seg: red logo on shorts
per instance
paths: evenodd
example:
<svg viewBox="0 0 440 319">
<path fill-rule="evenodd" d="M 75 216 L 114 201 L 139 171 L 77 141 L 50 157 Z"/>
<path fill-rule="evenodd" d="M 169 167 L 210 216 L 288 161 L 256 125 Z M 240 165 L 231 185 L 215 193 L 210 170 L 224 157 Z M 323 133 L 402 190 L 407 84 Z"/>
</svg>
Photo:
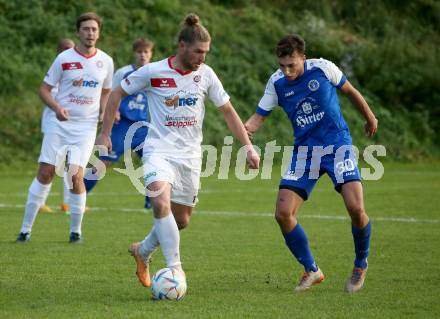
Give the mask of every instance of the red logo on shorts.
<svg viewBox="0 0 440 319">
<path fill-rule="evenodd" d="M 177 87 L 174 79 L 172 78 L 151 78 L 151 86 L 154 87 L 175 88 Z"/>
<path fill-rule="evenodd" d="M 67 63 L 63 63 L 62 65 L 62 69 L 63 71 L 68 70 L 76 70 L 81 69 L 83 68 L 80 62 L 71 62 Z"/>
</svg>

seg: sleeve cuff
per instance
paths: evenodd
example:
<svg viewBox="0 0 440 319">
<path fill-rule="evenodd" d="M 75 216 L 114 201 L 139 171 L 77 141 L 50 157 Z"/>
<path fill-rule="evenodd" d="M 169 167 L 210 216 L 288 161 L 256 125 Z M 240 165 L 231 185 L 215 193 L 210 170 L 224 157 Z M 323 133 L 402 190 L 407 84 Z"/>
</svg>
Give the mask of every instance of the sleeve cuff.
<svg viewBox="0 0 440 319">
<path fill-rule="evenodd" d="M 272 111 L 270 110 L 271 111 L 267 111 L 263 109 L 258 106 L 257 105 L 256 112 L 256 113 L 260 115 L 265 117 L 269 115 Z"/>
<path fill-rule="evenodd" d="M 43 81 L 45 83 L 50 86 L 55 87 L 56 85 L 57 84 L 53 84 L 52 81 L 50 81 L 48 77 L 45 77 Z"/>
<path fill-rule="evenodd" d="M 220 107 L 225 105 L 226 104 L 230 101 L 230 99 L 229 95 L 225 93 L 225 96 L 224 94 L 222 102 L 218 103 L 213 103 L 217 106 L 215 107 Z"/>
<path fill-rule="evenodd" d="M 339 88 L 339 89 L 346 83 L 347 79 L 348 78 L 344 75 L 342 75 L 342 77 L 338 85 L 337 84 L 337 88 Z"/>
<path fill-rule="evenodd" d="M 124 92 L 128 94 L 126 95 L 130 95 L 135 94 L 130 92 L 129 93 L 129 88 L 128 90 L 127 85 L 128 84 L 131 82 L 126 78 L 122 80 L 121 79 L 120 85 Z"/>
</svg>

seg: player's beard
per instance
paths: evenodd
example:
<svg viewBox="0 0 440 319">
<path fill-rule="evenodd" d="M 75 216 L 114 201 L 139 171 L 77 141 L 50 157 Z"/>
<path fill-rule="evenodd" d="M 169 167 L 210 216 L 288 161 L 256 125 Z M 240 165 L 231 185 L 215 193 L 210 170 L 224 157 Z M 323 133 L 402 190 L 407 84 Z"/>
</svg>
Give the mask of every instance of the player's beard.
<svg viewBox="0 0 440 319">
<path fill-rule="evenodd" d="M 184 69 L 184 70 L 188 70 L 195 71 L 198 69 L 198 68 L 199 67 L 192 64 L 188 62 L 190 61 L 182 61 L 182 65 Z"/>
<path fill-rule="evenodd" d="M 82 44 L 83 44 L 83 46 L 89 49 L 92 48 L 94 48 L 96 43 L 96 40 L 93 39 L 93 40 L 86 39 Z"/>
<path fill-rule="evenodd" d="M 182 66 L 183 66 L 185 70 L 197 71 L 199 68 L 202 62 L 199 64 L 191 63 L 189 58 L 189 54 L 184 54 L 181 60 Z"/>
</svg>

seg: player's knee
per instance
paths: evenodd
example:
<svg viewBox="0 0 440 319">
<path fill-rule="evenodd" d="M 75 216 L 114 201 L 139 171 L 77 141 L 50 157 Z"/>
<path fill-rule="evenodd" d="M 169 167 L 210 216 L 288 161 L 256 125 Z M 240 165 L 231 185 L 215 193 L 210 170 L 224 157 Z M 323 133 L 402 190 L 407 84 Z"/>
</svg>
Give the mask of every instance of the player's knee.
<svg viewBox="0 0 440 319">
<path fill-rule="evenodd" d="M 55 168 L 50 166 L 43 166 L 39 169 L 37 178 L 40 183 L 44 184 L 48 184 L 52 182 L 55 172 Z"/>
<path fill-rule="evenodd" d="M 83 178 L 82 174 L 81 174 L 78 173 L 71 176 L 72 181 L 73 189 L 74 190 L 81 188 L 84 184 Z"/>
<path fill-rule="evenodd" d="M 185 228 L 189 225 L 190 220 L 189 216 L 185 216 L 177 219 L 176 220 L 177 225 L 179 230 L 181 230 Z"/>
<path fill-rule="evenodd" d="M 277 222 L 279 225 L 283 225 L 289 223 L 293 217 L 292 213 L 288 210 L 283 208 L 284 207 L 278 207 L 275 214 L 275 218 Z"/>
<path fill-rule="evenodd" d="M 364 207 L 362 205 L 358 204 L 353 204 L 349 206 L 348 209 L 351 215 L 361 215 L 365 213 Z"/>
<path fill-rule="evenodd" d="M 155 212 L 156 213 L 162 216 L 162 215 L 166 214 L 171 211 L 170 203 L 167 199 L 159 197 L 157 197 L 153 199 L 152 198 L 153 208 Z"/>
<path fill-rule="evenodd" d="M 363 205 L 359 204 L 352 204 L 347 207 L 349 213 L 353 221 L 361 220 L 366 213 L 364 208 Z"/>
</svg>

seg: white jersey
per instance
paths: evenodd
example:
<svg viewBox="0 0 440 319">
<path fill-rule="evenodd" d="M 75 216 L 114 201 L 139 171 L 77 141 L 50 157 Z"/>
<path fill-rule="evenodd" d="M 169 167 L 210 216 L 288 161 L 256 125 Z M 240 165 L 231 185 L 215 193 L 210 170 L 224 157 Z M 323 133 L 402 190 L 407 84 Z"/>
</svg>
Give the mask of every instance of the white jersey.
<svg viewBox="0 0 440 319">
<path fill-rule="evenodd" d="M 120 68 L 114 73 L 113 79 L 113 83 L 112 90 L 116 89 L 120 84 L 124 77 L 127 73 L 132 72 L 137 69 L 131 64 Z"/>
<path fill-rule="evenodd" d="M 58 103 L 69 112 L 69 119 L 66 121 L 59 121 L 55 122 L 58 127 L 67 130 L 74 128 L 79 130 L 89 128 L 95 128 L 98 120 L 99 114 L 101 93 L 102 89 L 111 89 L 113 72 L 113 62 L 112 58 L 102 51 L 96 48 L 96 53 L 88 57 L 83 55 L 75 48 L 71 48 L 59 54 L 53 63 L 43 81 L 52 86 L 58 85 L 58 92 L 55 97 Z"/>
<path fill-rule="evenodd" d="M 201 156 L 202 128 L 205 111 L 204 99 L 206 95 L 218 107 L 225 105 L 230 99 L 217 76 L 209 66 L 202 64 L 197 71 L 190 71 L 184 72 L 173 68 L 171 62 L 174 57 L 148 64 L 138 69 L 121 82 L 122 89 L 130 95 L 143 89 L 147 91 L 150 116 L 150 129 L 144 147 L 144 156 L 153 153 L 161 153 L 174 158 L 196 158 Z"/>
</svg>

